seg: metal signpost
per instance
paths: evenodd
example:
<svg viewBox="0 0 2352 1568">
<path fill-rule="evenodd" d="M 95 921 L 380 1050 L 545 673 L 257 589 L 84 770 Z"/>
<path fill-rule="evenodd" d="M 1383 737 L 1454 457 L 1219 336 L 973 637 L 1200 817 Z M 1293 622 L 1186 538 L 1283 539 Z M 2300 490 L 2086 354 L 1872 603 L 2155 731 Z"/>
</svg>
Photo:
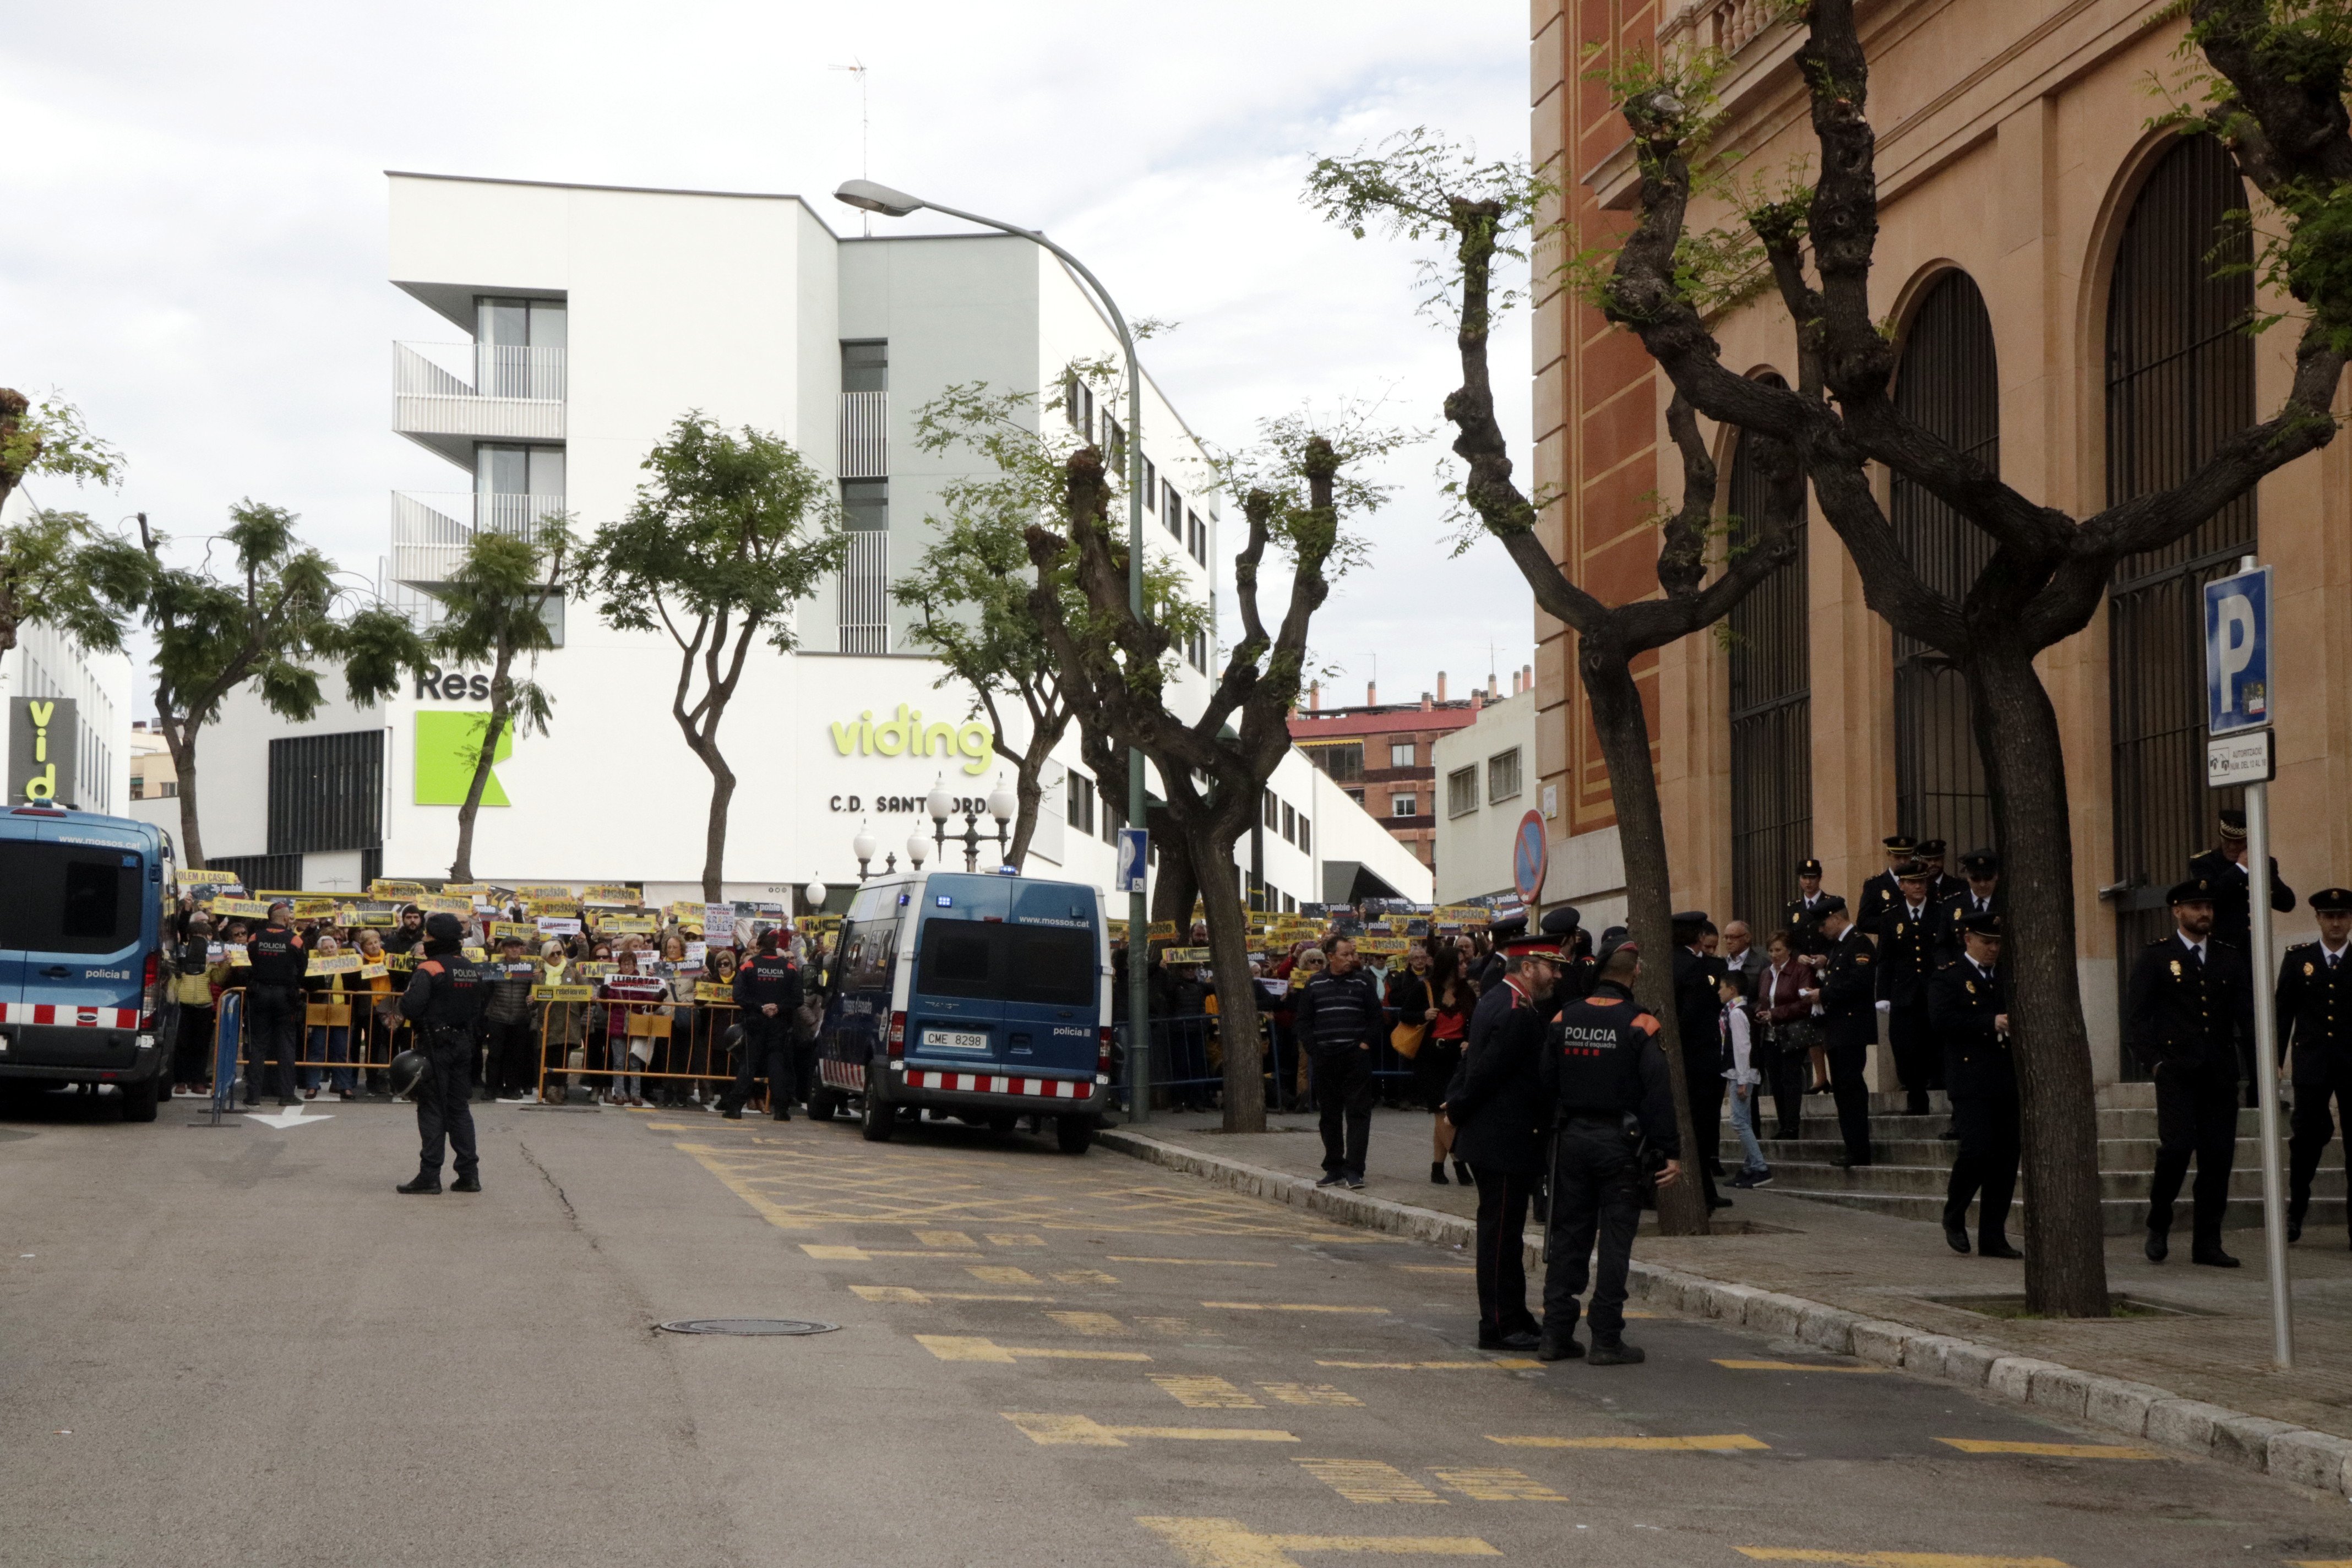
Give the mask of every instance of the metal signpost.
<svg viewBox="0 0 2352 1568">
<path fill-rule="evenodd" d="M 1134 908 L 1141 906 L 1148 882 L 1149 831 L 1140 827 L 1120 828 L 1114 891 L 1131 895 L 1128 960 L 1131 980 L 1149 950 L 1148 927 L 1133 918 Z M 1128 1051 L 1129 1115 L 1131 1123 L 1148 1120 L 1150 1095 L 1148 1027 L 1130 1027 Z"/>
<path fill-rule="evenodd" d="M 2251 952 L 2266 1263 L 2271 1294 L 2274 1363 L 2283 1368 L 2294 1364 L 2280 1130 L 2267 784 L 2276 773 L 2268 661 L 2271 644 L 2271 570 L 2245 557 L 2239 574 L 2204 585 L 2204 614 L 2209 717 L 2208 787 L 2245 786 Z"/>
</svg>

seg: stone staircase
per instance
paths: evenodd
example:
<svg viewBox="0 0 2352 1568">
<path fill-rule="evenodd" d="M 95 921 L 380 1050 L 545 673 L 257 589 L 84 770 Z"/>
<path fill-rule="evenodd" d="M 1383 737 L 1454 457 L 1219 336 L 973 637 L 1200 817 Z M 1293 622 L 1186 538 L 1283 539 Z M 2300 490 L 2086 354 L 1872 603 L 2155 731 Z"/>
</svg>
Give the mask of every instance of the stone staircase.
<svg viewBox="0 0 2352 1568">
<path fill-rule="evenodd" d="M 1830 1096 L 1807 1096 L 1799 1140 L 1761 1139 L 1775 1178 L 1769 1192 L 1939 1224 L 1955 1143 L 1938 1138 L 1949 1120 L 1943 1094 L 1933 1095 L 1934 1113 L 1925 1116 L 1903 1115 L 1904 1096 L 1897 1092 L 1871 1095 L 1873 1166 L 1846 1171 L 1829 1163 L 1843 1148 Z M 2133 1235 L 2146 1226 L 2147 1187 L 2158 1147 L 2153 1085 L 2119 1082 L 2098 1090 L 2099 1158 L 2105 1230 L 2109 1235 Z M 2242 1228 L 2261 1226 L 2258 1112 L 2242 1110 L 2227 1227 Z M 2315 1180 L 2305 1234 L 2338 1238 L 2346 1234 L 2347 1193 L 2344 1142 L 2339 1139 L 2327 1149 Z M 1726 1115 L 1721 1154 L 1727 1173 L 1737 1173 L 1739 1144 Z M 2193 1166 L 2176 1209 L 2175 1231 L 2186 1236 Z M 2021 1215 L 2011 1214 L 2011 1240 L 2021 1235 Z M 1768 1100 L 1764 1120 L 1767 1129 L 1775 1125 Z M 2021 1177 L 2018 1208 L 2027 1201 Z"/>
</svg>

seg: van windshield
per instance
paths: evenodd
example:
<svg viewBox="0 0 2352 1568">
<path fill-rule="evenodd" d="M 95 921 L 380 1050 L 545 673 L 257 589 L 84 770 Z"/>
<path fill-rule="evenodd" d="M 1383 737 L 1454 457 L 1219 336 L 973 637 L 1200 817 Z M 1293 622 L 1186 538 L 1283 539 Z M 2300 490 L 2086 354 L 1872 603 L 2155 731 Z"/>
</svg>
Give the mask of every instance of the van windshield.
<svg viewBox="0 0 2352 1568">
<path fill-rule="evenodd" d="M 986 999 L 1051 1006 L 1085 1007 L 1095 1005 L 1097 975 L 1095 939 L 1091 931 L 1014 926 L 993 922 L 931 920 L 925 921 L 919 944 L 917 991 L 928 995 Z"/>
<path fill-rule="evenodd" d="M 0 949 L 86 954 L 114 953 L 135 944 L 140 932 L 141 857 L 132 852 L 99 847 L 0 839 L 0 887 L 8 890 L 0 902 Z"/>
</svg>

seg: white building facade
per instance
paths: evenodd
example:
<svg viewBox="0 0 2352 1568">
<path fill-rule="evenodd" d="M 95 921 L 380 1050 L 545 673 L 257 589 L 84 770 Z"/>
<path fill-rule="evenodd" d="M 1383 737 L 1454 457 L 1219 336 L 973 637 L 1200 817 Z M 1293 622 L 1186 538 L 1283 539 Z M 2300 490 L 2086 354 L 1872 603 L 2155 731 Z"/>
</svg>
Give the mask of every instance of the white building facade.
<svg viewBox="0 0 2352 1568">
<path fill-rule="evenodd" d="M 18 626 L 16 646 L 0 655 L 0 717 L 14 714 L 16 699 L 66 700 L 73 704 L 74 725 L 70 737 L 60 736 L 72 756 L 73 789 L 58 797 L 84 810 L 121 815 L 128 805 L 134 671 L 127 654 L 84 651 L 55 628 L 36 623 Z M 33 503 L 22 488 L 9 496 L 0 524 L 12 523 L 30 516 Z M 13 781 L 24 771 L 16 763 L 31 760 L 11 757 L 8 776 Z M 0 729 L 0 748 L 13 744 L 8 731 Z"/>
<path fill-rule="evenodd" d="M 1513 845 L 1521 822 L 1537 805 L 1535 702 L 1532 687 L 1482 705 L 1474 722 L 1438 738 L 1433 745 L 1435 776 L 1435 894 L 1439 902 L 1454 903 L 1493 895 L 1513 896 Z M 1585 923 L 1594 925 L 1595 914 L 1587 910 Z"/>
<path fill-rule="evenodd" d="M 466 336 L 457 343 L 394 345 L 394 427 L 452 465 L 448 490 L 394 492 L 384 593 L 422 617 L 476 528 L 524 531 L 561 511 L 582 535 L 623 516 L 636 494 L 644 457 L 687 411 L 781 436 L 836 484 L 853 541 L 846 568 L 800 610 L 792 653 L 756 647 L 718 737 L 738 779 L 725 854 L 728 897 L 778 898 L 815 878 L 839 888 L 857 874 L 850 844 L 863 826 L 903 864 L 908 834 L 932 831 L 921 802 L 937 782 L 974 803 L 1011 778 L 966 690 L 921 653 L 887 585 L 915 565 L 949 479 L 979 470 L 977 453 L 921 451 L 912 433 L 918 409 L 952 385 L 975 384 L 1036 395 L 1038 415 L 1108 445 L 1123 440 L 1104 389 L 1065 390 L 1066 366 L 1116 354 L 1116 335 L 1073 278 L 1047 251 L 1012 236 L 837 238 L 801 198 L 549 184 L 392 174 L 392 280 Z M 446 875 L 465 784 L 450 764 L 487 693 L 471 669 L 415 681 L 374 708 L 332 702 L 303 725 L 275 720 L 242 692 L 198 743 L 206 857 L 246 871 L 248 886 L 356 888 L 371 878 Z M 651 897 L 699 888 L 710 780 L 670 716 L 681 655 L 667 636 L 614 631 L 589 603 L 551 607 L 562 644 L 535 671 L 556 704 L 549 734 L 515 739 L 478 817 L 472 865 L 490 880 L 639 880 Z M 1342 865 L 1399 898 L 1429 899 L 1428 873 L 1294 751 L 1269 786 L 1307 826 L 1254 847 L 1260 879 L 1299 902 L 1326 900 L 1327 872 Z M 1143 414 L 1150 547 L 1213 595 L 1220 510 L 1204 452 L 1147 376 Z M 1056 751 L 1028 868 L 1108 885 L 1118 821 L 1083 771 L 1074 729 Z M 1215 653 L 1206 643 L 1185 650 L 1171 691 L 1178 707 L 1204 701 Z"/>
</svg>

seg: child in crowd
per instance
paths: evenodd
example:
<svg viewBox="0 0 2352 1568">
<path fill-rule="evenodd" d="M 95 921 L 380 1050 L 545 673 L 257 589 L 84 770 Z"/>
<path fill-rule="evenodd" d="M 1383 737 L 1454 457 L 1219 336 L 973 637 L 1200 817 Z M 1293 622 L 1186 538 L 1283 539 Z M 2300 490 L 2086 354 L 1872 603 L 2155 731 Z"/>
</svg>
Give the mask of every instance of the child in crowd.
<svg viewBox="0 0 2352 1568">
<path fill-rule="evenodd" d="M 1737 971 L 1725 973 L 1719 980 L 1724 1068 L 1722 1074 L 1731 1086 L 1731 1118 L 1743 1152 L 1743 1170 L 1729 1184 L 1743 1189 L 1765 1186 L 1773 1179 L 1756 1134 L 1757 1096 L 1762 1075 L 1752 1064 L 1752 1022 L 1741 977 Z"/>
</svg>

